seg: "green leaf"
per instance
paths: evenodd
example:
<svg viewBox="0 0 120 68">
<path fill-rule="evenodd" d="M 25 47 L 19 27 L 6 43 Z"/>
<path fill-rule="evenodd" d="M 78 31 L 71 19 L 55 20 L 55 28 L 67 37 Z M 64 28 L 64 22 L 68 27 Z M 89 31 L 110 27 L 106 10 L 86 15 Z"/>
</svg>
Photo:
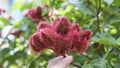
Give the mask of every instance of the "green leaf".
<svg viewBox="0 0 120 68">
<path fill-rule="evenodd" d="M 69 0 L 70 3 L 73 4 L 80 10 L 85 14 L 91 14 L 90 8 L 89 10 L 80 0 Z"/>
<path fill-rule="evenodd" d="M 120 1 L 118 0 L 114 0 L 113 4 L 116 6 L 120 6 Z"/>
<path fill-rule="evenodd" d="M 109 34 L 107 33 L 100 33 L 102 34 L 98 34 L 92 38 L 93 43 L 94 42 L 97 42 L 102 44 L 111 45 L 117 45 L 117 40 Z"/>
<path fill-rule="evenodd" d="M 19 9 L 23 6 L 22 4 L 22 0 L 15 0 L 17 1 L 13 4 L 12 9 L 12 10 Z"/>
<path fill-rule="evenodd" d="M 85 64 L 81 67 L 84 68 L 95 68 L 90 64 Z"/>
<path fill-rule="evenodd" d="M 0 29 L 2 29 L 4 25 L 4 23 L 0 21 Z"/>
<path fill-rule="evenodd" d="M 41 4 L 44 5 L 49 5 L 50 3 L 50 1 L 48 0 L 41 0 Z M 38 1 L 39 0 L 37 0 L 37 1 Z"/>
<path fill-rule="evenodd" d="M 104 0 L 104 2 L 105 2 L 109 5 L 111 5 L 112 4 L 114 0 Z"/>
<path fill-rule="evenodd" d="M 65 11 L 68 12 L 70 12 L 72 10 L 73 6 L 71 3 L 70 5 L 68 5 Z"/>
<path fill-rule="evenodd" d="M 112 68 L 111 64 L 110 63 L 110 62 L 106 64 L 106 68 Z"/>
<path fill-rule="evenodd" d="M 105 10 L 104 11 L 110 14 L 112 14 L 119 18 L 120 20 L 120 13 L 117 11 L 111 8 L 107 7 L 103 9 Z"/>
<path fill-rule="evenodd" d="M 31 8 L 33 3 L 34 2 L 29 2 L 31 3 L 26 3 L 22 6 L 21 7 L 20 9 L 22 10 Z"/>
<path fill-rule="evenodd" d="M 9 54 L 10 50 L 9 48 L 5 48 L 1 50 L 0 51 L 0 64 L 3 63 L 7 55 Z"/>
<path fill-rule="evenodd" d="M 120 36 L 117 40 L 117 44 L 120 45 Z"/>
<path fill-rule="evenodd" d="M 32 7 L 34 8 L 35 7 L 39 5 L 41 6 L 42 2 L 42 0 L 34 0 L 33 3 Z"/>
<path fill-rule="evenodd" d="M 8 67 L 11 68 L 16 68 L 19 67 L 15 64 L 12 64 Z"/>
<path fill-rule="evenodd" d="M 91 64 L 91 66 L 92 64 L 94 68 L 106 68 L 106 66 L 107 60 L 100 58 L 96 58 L 98 59 L 95 59 L 90 62 Z"/>
<path fill-rule="evenodd" d="M 5 48 L 2 50 L 0 50 L 0 56 L 3 56 L 7 54 L 8 52 L 9 54 L 10 49 L 9 48 Z"/>
<path fill-rule="evenodd" d="M 1 21 L 6 25 L 10 24 L 9 20 L 8 19 L 4 17 L 0 17 L 0 21 Z"/>
<path fill-rule="evenodd" d="M 115 60 L 112 64 L 113 67 L 116 68 L 120 68 L 120 63 L 119 62 L 115 62 Z"/>
</svg>

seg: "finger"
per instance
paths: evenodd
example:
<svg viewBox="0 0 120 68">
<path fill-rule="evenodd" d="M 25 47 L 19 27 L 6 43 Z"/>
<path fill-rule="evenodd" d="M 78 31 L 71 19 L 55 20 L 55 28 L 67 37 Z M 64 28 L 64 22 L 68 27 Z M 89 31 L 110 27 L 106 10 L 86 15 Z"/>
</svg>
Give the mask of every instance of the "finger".
<svg viewBox="0 0 120 68">
<path fill-rule="evenodd" d="M 68 56 L 65 58 L 61 60 L 65 63 L 63 64 L 67 64 L 68 65 L 69 64 L 73 61 L 73 57 L 72 56 Z"/>
<path fill-rule="evenodd" d="M 55 62 L 59 60 L 65 58 L 63 56 L 59 56 L 55 58 L 54 57 L 51 61 L 50 59 L 50 62 Z"/>
</svg>

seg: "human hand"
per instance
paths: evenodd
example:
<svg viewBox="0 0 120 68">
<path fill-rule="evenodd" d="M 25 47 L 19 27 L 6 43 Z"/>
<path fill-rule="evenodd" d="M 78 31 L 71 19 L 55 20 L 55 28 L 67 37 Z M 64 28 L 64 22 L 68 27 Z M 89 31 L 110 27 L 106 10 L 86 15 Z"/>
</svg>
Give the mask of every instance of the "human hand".
<svg viewBox="0 0 120 68">
<path fill-rule="evenodd" d="M 71 56 L 67 56 L 64 58 L 63 56 L 59 56 L 55 58 L 53 58 L 53 59 L 49 61 L 47 68 L 68 68 L 68 65 L 73 61 L 73 57 Z"/>
</svg>

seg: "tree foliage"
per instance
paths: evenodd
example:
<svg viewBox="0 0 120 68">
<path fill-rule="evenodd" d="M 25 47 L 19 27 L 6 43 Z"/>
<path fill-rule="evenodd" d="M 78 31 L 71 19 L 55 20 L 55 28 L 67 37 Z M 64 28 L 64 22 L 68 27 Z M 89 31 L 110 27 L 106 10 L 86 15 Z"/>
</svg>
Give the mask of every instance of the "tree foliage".
<svg viewBox="0 0 120 68">
<path fill-rule="evenodd" d="M 64 16 L 70 19 L 72 23 L 77 23 L 84 29 L 88 29 L 92 30 L 93 34 L 92 38 L 89 42 L 89 47 L 87 51 L 85 53 L 81 54 L 74 52 L 69 53 L 70 56 L 71 54 L 74 58 L 73 64 L 74 63 L 84 68 L 119 68 L 120 66 L 120 18 L 120 4 L 119 0 L 25 0 L 27 1 L 21 0 L 16 0 L 16 1 L 11 7 L 7 17 L 2 15 L 0 17 L 0 67 L 4 68 L 46 68 L 47 64 L 50 59 L 55 57 L 55 56 L 52 50 L 47 49 L 42 52 L 43 53 L 36 54 L 32 52 L 31 51 L 29 47 L 29 39 L 30 35 L 34 33 L 37 29 L 38 21 L 37 22 L 32 20 L 28 17 L 27 16 L 23 16 L 23 12 L 28 9 L 32 9 L 39 5 L 39 6 L 43 6 L 47 4 L 50 8 L 54 9 L 55 11 L 54 10 L 55 15 L 45 21 L 47 21 L 52 22 L 55 18 L 60 16 Z"/>
</svg>

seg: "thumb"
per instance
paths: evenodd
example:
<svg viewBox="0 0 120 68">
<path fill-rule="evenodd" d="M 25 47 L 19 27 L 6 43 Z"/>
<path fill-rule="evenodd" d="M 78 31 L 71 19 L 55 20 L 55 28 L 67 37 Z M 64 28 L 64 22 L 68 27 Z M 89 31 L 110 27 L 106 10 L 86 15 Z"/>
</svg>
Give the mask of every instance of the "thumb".
<svg viewBox="0 0 120 68">
<path fill-rule="evenodd" d="M 73 57 L 71 56 L 67 56 L 67 57 L 63 59 L 64 63 L 68 65 L 69 64 L 73 61 Z"/>
</svg>

